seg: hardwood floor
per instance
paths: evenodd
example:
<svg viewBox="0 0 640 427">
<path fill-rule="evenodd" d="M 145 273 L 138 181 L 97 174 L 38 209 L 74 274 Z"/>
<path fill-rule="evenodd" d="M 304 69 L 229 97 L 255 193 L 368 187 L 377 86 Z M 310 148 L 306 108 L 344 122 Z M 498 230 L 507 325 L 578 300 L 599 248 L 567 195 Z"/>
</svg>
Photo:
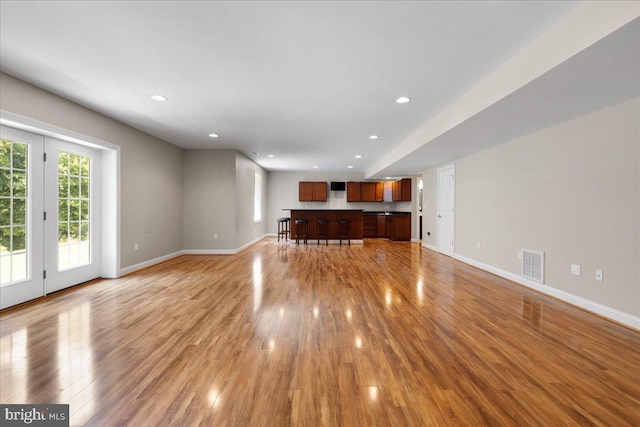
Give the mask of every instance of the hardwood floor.
<svg viewBox="0 0 640 427">
<path fill-rule="evenodd" d="M 573 425 L 640 426 L 640 334 L 414 244 L 367 239 L 363 246 L 290 246 L 267 238 L 237 256 L 184 256 L 116 280 L 104 280 L 57 294 L 38 302 L 0 313 L 1 349 L 1 403 L 70 403 L 71 425 L 110 426 L 206 425 L 211 426 L 326 426 Z"/>
</svg>

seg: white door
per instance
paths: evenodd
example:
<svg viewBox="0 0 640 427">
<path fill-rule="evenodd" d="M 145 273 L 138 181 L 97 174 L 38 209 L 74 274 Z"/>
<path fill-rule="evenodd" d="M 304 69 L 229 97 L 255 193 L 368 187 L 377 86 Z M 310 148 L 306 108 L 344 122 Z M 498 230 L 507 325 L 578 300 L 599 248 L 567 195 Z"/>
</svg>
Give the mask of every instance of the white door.
<svg viewBox="0 0 640 427">
<path fill-rule="evenodd" d="M 44 295 L 43 264 L 43 153 L 44 137 L 4 127 L 0 128 L 0 310 Z"/>
<path fill-rule="evenodd" d="M 45 223 L 45 294 L 49 293 L 99 277 L 101 273 L 101 195 L 101 151 L 95 149 L 46 137 L 45 148 L 47 159 L 45 166 L 45 209 L 47 216 Z"/>
<path fill-rule="evenodd" d="M 437 199 L 438 203 L 437 210 L 438 214 L 437 222 L 438 226 L 437 230 L 438 236 L 438 252 L 453 257 L 454 253 L 454 226 L 455 174 L 455 169 L 454 164 L 438 169 L 438 190 Z"/>
</svg>

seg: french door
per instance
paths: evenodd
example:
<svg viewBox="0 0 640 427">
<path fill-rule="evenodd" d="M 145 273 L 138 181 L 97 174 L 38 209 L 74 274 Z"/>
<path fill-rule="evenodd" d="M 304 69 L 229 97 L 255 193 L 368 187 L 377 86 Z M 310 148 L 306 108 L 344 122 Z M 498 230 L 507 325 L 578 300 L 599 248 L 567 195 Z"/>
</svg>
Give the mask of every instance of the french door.
<svg viewBox="0 0 640 427">
<path fill-rule="evenodd" d="M 5 127 L 1 127 L 0 166 L 1 179 L 0 186 L 0 308 L 12 306 L 85 281 L 98 277 L 101 270 L 101 226 L 100 186 L 101 151 L 86 147 Z"/>
<path fill-rule="evenodd" d="M 42 296 L 44 292 L 44 255 L 42 243 L 44 233 L 43 208 L 43 161 L 44 137 L 0 126 L 0 308 L 4 308 Z"/>
<path fill-rule="evenodd" d="M 45 138 L 45 150 L 47 157 L 45 164 L 44 182 L 45 210 L 47 214 L 44 230 L 44 258 L 46 275 L 44 283 L 44 290 L 46 294 L 99 277 L 101 270 L 101 202 L 99 178 L 101 174 L 101 152 L 95 149 L 50 138 Z"/>
</svg>

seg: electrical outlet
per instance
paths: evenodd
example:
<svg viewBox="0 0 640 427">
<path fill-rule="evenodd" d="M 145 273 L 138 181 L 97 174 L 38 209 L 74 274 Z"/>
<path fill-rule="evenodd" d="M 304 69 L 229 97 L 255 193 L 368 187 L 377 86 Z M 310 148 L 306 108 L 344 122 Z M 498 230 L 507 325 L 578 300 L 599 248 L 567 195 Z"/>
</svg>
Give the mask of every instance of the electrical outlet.
<svg viewBox="0 0 640 427">
<path fill-rule="evenodd" d="M 523 252 L 519 251 L 517 253 L 517 259 L 520 260 L 522 259 L 522 253 Z"/>
<path fill-rule="evenodd" d="M 139 249 L 139 245 L 140 244 L 136 243 L 134 245 L 134 251 L 138 251 Z"/>
<path fill-rule="evenodd" d="M 595 277 L 596 281 L 603 281 L 603 270 L 601 269 L 596 269 Z"/>
<path fill-rule="evenodd" d="M 213 240 L 218 239 L 218 234 L 214 234 L 213 238 L 215 239 Z"/>
<path fill-rule="evenodd" d="M 477 248 L 480 249 L 481 245 L 480 241 L 478 241 L 477 244 Z"/>
<path fill-rule="evenodd" d="M 572 264 L 571 267 L 571 274 L 578 276 L 582 275 L 581 274 L 581 269 L 580 265 Z"/>
</svg>

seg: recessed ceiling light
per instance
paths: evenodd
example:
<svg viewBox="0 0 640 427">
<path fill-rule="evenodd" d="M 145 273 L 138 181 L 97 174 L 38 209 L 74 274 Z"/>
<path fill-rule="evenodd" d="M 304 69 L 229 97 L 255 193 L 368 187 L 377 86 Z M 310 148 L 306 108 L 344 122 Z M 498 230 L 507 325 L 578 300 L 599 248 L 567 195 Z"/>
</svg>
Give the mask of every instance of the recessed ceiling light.
<svg viewBox="0 0 640 427">
<path fill-rule="evenodd" d="M 385 179 L 391 179 L 391 177 L 387 176 L 386 175 Z"/>
<path fill-rule="evenodd" d="M 212 138 L 218 138 L 219 135 L 214 133 L 210 133 L 208 136 Z"/>
<path fill-rule="evenodd" d="M 314 165 L 313 168 L 316 169 L 319 167 L 316 165 Z"/>
<path fill-rule="evenodd" d="M 354 167 L 350 165 L 348 166 L 347 167 L 351 169 L 352 168 Z"/>
<path fill-rule="evenodd" d="M 152 94 L 151 99 L 158 101 L 166 101 L 167 99 L 167 98 L 161 95 L 153 95 Z"/>
<path fill-rule="evenodd" d="M 403 96 L 396 99 L 396 102 L 401 104 L 406 103 L 408 103 L 411 99 L 411 98 Z"/>
<path fill-rule="evenodd" d="M 380 138 L 376 135 L 372 135 L 368 137 L 370 138 L 368 139 L 370 139 L 374 140 Z"/>
<path fill-rule="evenodd" d="M 362 155 L 356 155 L 354 156 L 357 160 L 358 159 L 362 158 Z"/>
<path fill-rule="evenodd" d="M 276 157 L 272 154 L 268 154 L 267 157 L 272 158 Z"/>
</svg>

